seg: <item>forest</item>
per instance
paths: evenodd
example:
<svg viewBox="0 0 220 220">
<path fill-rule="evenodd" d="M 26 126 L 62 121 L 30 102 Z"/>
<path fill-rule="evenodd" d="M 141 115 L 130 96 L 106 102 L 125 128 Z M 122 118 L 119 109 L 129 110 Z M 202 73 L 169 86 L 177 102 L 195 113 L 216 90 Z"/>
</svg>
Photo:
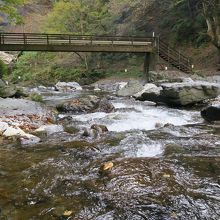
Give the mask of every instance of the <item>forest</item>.
<svg viewBox="0 0 220 220">
<path fill-rule="evenodd" d="M 8 25 L 1 27 L 3 31 L 21 32 L 62 33 L 80 35 L 99 35 L 152 36 L 153 31 L 157 35 L 166 40 L 170 45 L 186 52 L 188 57 L 192 58 L 197 68 L 202 74 L 206 74 L 205 68 L 208 73 L 219 68 L 220 58 L 220 7 L 219 0 L 166 0 L 162 1 L 156 0 L 139 0 L 135 1 L 127 0 L 123 0 L 119 2 L 115 0 L 66 0 L 51 1 L 39 0 L 35 1 L 27 0 L 6 0 L 0 6 L 0 10 L 3 14 L 7 14 Z M 143 61 L 140 55 L 120 54 L 111 54 L 99 53 L 91 54 L 87 53 L 79 54 L 74 53 L 70 54 L 60 53 L 55 54 L 51 53 L 28 52 L 22 54 L 9 78 L 12 80 L 22 75 L 23 80 L 27 81 L 31 79 L 41 82 L 52 79 L 57 80 L 69 80 L 84 81 L 81 83 L 86 83 L 107 75 L 118 74 L 123 74 L 123 70 L 129 66 L 129 74 L 133 76 L 139 76 L 142 70 Z M 32 23 L 35 18 L 38 22 Z"/>
</svg>

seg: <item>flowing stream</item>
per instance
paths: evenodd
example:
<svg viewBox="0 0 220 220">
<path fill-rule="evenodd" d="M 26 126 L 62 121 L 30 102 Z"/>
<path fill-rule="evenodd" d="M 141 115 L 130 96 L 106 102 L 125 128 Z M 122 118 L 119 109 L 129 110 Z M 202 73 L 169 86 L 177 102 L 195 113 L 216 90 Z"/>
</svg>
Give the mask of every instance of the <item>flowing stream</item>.
<svg viewBox="0 0 220 220">
<path fill-rule="evenodd" d="M 50 135 L 37 145 L 19 146 L 14 143 L 0 146 L 0 220 L 61 220 L 66 219 L 81 220 L 173 220 L 177 219 L 186 220 L 220 220 L 220 131 L 219 126 L 205 124 L 197 110 L 183 110 L 157 106 L 151 106 L 144 102 L 112 97 L 112 102 L 116 109 L 114 113 L 98 113 L 71 115 L 59 115 L 59 119 L 66 121 L 66 132 Z M 44 95 L 47 105 L 54 105 L 65 99 L 69 99 L 73 96 L 83 96 L 89 94 L 84 92 L 73 94 L 53 93 Z M 82 137 L 82 129 L 89 128 L 94 124 L 106 125 L 109 131 L 96 137 Z M 106 175 L 100 175 L 99 170 L 101 165 L 110 161 L 114 163 L 113 169 Z M 65 211 L 69 211 L 68 215 L 64 215 Z"/>
</svg>

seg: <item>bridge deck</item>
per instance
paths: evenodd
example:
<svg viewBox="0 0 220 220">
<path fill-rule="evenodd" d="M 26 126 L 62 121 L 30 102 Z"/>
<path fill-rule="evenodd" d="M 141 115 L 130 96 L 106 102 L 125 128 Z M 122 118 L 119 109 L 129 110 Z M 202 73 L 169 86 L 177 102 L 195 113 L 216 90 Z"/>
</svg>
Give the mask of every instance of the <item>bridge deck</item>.
<svg viewBox="0 0 220 220">
<path fill-rule="evenodd" d="M 77 35 L 72 35 L 64 34 L 66 35 L 56 34 L 43 34 L 21 33 L 0 33 L 0 51 L 49 51 L 54 52 L 58 51 L 67 52 L 120 52 L 137 53 L 141 53 L 152 52 L 154 47 L 155 39 L 151 37 L 136 37 L 114 36 L 115 37 L 107 36 L 103 36 Z"/>
</svg>

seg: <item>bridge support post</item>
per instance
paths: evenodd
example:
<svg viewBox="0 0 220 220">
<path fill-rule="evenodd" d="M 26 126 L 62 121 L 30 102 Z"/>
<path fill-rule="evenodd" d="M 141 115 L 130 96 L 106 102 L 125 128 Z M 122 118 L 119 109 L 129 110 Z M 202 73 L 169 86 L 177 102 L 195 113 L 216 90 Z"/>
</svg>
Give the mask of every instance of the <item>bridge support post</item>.
<svg viewBox="0 0 220 220">
<path fill-rule="evenodd" d="M 151 54 L 149 53 L 145 53 L 144 62 L 144 79 L 148 84 L 150 81 L 150 73 L 149 72 L 150 68 Z"/>
</svg>

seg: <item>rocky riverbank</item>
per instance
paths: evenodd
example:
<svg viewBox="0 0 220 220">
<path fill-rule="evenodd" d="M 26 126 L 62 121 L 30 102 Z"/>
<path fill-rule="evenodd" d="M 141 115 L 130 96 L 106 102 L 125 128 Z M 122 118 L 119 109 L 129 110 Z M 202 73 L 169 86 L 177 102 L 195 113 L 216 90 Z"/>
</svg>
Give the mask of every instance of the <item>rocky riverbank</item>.
<svg viewBox="0 0 220 220">
<path fill-rule="evenodd" d="M 215 97 L 220 96 L 220 84 L 211 82 L 197 81 L 188 78 L 186 79 L 180 79 L 179 82 L 169 83 L 158 82 L 154 84 L 153 83 L 143 84 L 136 80 L 127 81 L 129 82 L 100 83 L 90 86 L 96 92 L 106 92 L 110 93 L 107 97 L 101 97 L 94 95 L 89 95 L 86 97 L 76 97 L 61 101 L 53 107 L 48 108 L 45 104 L 34 102 L 26 99 L 6 98 L 6 100 L 4 95 L 0 100 L 0 131 L 3 137 L 17 137 L 21 144 L 34 144 L 40 142 L 42 135 L 46 135 L 54 133 L 63 132 L 64 130 L 62 123 L 60 125 L 56 120 L 56 116 L 59 112 L 62 114 L 81 114 L 98 112 L 109 113 L 116 111 L 114 106 L 113 106 L 110 94 L 111 94 L 128 99 L 134 99 L 143 101 L 149 105 L 165 105 L 182 107 L 185 106 L 193 106 L 194 104 L 203 103 L 203 105 L 213 98 L 216 98 L 214 102 L 208 104 L 206 108 L 201 111 L 202 117 L 207 121 L 219 121 L 219 99 Z M 46 88 L 48 87 L 39 86 L 39 88 L 28 90 L 26 88 L 26 93 L 32 92 L 42 94 L 53 93 L 62 94 L 60 93 L 74 94 L 78 91 L 88 90 L 86 88 L 82 88 L 78 83 L 72 82 L 67 83 L 59 82 L 53 87 Z M 1 82 L 2 90 L 8 91 L 8 86 L 2 81 Z M 85 134 L 91 134 L 88 130 Z"/>
</svg>

